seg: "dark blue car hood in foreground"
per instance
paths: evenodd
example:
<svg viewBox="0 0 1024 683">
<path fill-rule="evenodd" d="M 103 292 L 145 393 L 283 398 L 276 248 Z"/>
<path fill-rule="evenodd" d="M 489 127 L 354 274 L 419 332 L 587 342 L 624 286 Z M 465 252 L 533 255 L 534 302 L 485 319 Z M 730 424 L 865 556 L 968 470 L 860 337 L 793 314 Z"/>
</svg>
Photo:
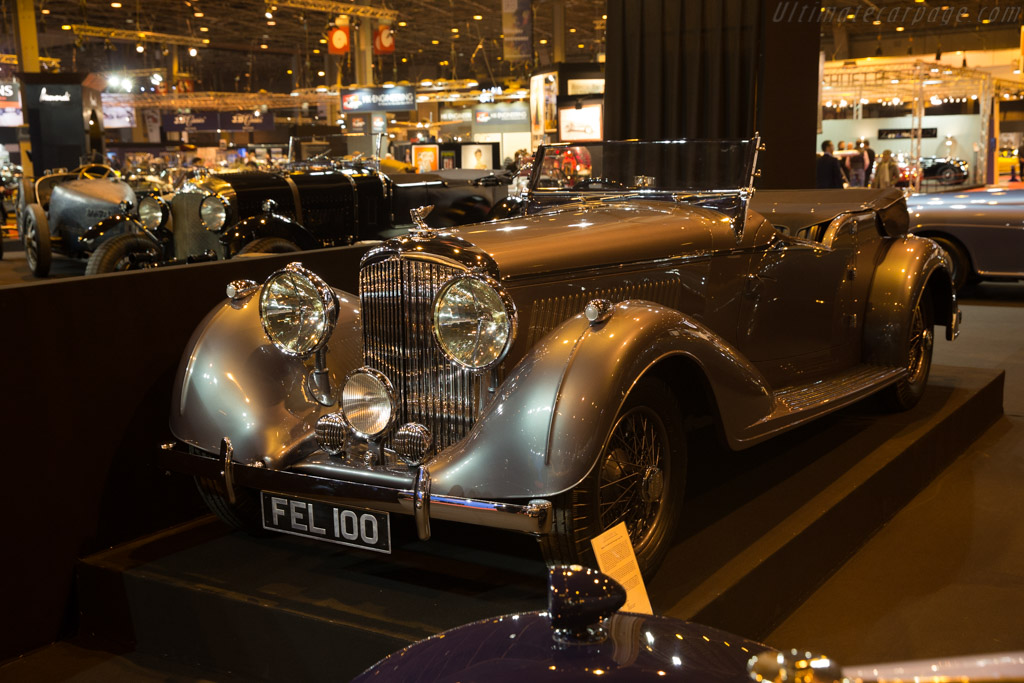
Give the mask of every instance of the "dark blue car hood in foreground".
<svg viewBox="0 0 1024 683">
<path fill-rule="evenodd" d="M 709 683 L 750 681 L 746 665 L 750 658 L 770 648 L 708 627 L 666 618 L 617 612 L 606 623 L 608 637 L 598 644 L 562 644 L 554 637 L 548 612 L 530 612 L 483 620 L 462 626 L 413 644 L 387 657 L 355 679 L 359 683 L 392 681 L 410 683 L 476 681 L 491 683 L 530 681 L 680 681 Z"/>
</svg>

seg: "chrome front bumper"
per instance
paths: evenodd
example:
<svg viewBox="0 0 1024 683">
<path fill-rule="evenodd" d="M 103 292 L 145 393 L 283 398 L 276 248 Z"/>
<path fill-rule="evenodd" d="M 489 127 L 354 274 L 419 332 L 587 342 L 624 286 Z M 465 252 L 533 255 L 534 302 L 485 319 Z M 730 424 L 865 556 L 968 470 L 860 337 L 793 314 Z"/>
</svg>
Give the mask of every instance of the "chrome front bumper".
<svg viewBox="0 0 1024 683">
<path fill-rule="evenodd" d="M 283 470 L 269 470 L 259 461 L 253 465 L 234 461 L 230 440 L 223 439 L 219 456 L 205 453 L 192 453 L 180 442 L 166 443 L 161 448 L 160 465 L 168 470 L 222 480 L 229 497 L 233 501 L 237 487 L 284 494 L 295 494 L 343 505 L 351 505 L 386 512 L 414 516 L 419 538 L 430 539 L 430 519 L 460 522 L 538 535 L 550 533 L 552 521 L 551 502 L 541 499 L 531 500 L 525 505 L 435 494 L 431 492 L 430 474 L 425 467 L 420 467 L 406 489 L 345 480 Z"/>
</svg>

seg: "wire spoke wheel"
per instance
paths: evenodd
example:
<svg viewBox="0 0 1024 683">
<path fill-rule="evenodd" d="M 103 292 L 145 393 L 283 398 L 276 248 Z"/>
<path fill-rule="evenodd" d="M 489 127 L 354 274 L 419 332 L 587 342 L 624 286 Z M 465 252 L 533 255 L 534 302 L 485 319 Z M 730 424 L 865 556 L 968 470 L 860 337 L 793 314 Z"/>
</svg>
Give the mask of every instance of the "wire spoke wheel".
<svg viewBox="0 0 1024 683">
<path fill-rule="evenodd" d="M 624 521 L 634 548 L 641 548 L 648 539 L 662 508 L 661 502 L 668 463 L 665 454 L 667 450 L 667 436 L 661 418 L 649 408 L 645 406 L 634 408 L 620 417 L 614 428 L 599 471 L 597 487 L 598 493 L 599 524 L 606 530 Z"/>
<path fill-rule="evenodd" d="M 601 449 L 594 458 L 591 470 L 575 488 L 553 497 L 553 517 L 552 532 L 540 538 L 541 547 L 549 564 L 578 563 L 593 565 L 595 561 L 591 540 L 607 530 L 623 522 L 642 572 L 650 577 L 668 551 L 682 506 L 686 471 L 686 433 L 679 401 L 665 382 L 653 377 L 644 377 L 633 387 L 611 425 Z"/>
<path fill-rule="evenodd" d="M 907 334 L 904 352 L 906 375 L 884 391 L 880 396 L 884 408 L 891 411 L 901 411 L 910 409 L 920 401 L 925 389 L 930 370 L 934 341 L 932 303 L 927 290 L 919 298 L 907 322 Z"/>
</svg>

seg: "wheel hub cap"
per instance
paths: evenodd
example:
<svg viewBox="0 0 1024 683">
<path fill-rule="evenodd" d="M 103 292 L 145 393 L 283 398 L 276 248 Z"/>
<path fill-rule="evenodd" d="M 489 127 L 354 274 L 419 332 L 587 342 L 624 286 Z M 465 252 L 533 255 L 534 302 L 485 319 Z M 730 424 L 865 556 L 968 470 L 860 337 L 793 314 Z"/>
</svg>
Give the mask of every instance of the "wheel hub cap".
<svg viewBox="0 0 1024 683">
<path fill-rule="evenodd" d="M 641 495 L 645 503 L 650 504 L 659 501 L 662 495 L 664 488 L 664 478 L 661 469 L 657 467 L 648 467 L 644 473 L 642 482 Z"/>
</svg>

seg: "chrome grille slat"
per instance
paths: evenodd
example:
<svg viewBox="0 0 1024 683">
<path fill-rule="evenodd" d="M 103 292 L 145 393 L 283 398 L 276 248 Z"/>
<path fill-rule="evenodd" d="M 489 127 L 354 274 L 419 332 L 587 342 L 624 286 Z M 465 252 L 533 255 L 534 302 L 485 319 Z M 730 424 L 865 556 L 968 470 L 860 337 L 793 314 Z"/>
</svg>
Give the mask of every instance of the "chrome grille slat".
<svg viewBox="0 0 1024 683">
<path fill-rule="evenodd" d="M 454 267 L 430 262 L 393 256 L 364 267 L 360 274 L 360 294 L 364 325 L 364 363 L 389 377 L 398 395 L 397 425 L 416 421 L 429 428 L 439 450 L 453 444 L 465 437 L 478 416 L 478 398 L 481 394 L 484 378 L 457 367 L 444 357 L 433 338 L 432 327 L 432 303 L 441 286 L 461 271 Z"/>
</svg>

